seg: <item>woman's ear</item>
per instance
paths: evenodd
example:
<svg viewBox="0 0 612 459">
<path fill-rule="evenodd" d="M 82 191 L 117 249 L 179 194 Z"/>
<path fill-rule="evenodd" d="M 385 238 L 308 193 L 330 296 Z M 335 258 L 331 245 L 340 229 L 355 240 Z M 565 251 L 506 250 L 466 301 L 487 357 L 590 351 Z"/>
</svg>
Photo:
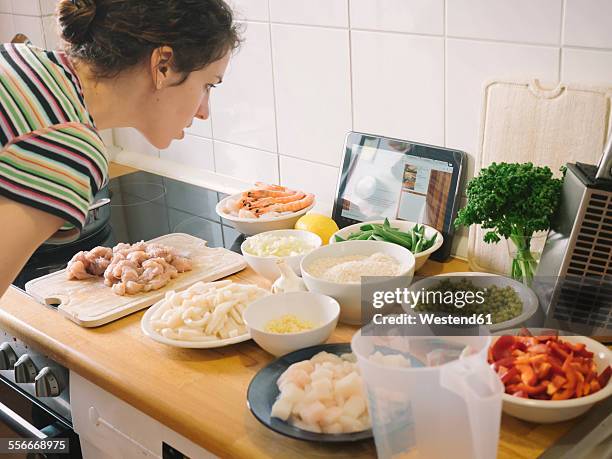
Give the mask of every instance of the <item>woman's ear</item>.
<svg viewBox="0 0 612 459">
<path fill-rule="evenodd" d="M 157 91 L 169 85 L 170 68 L 171 66 L 173 55 L 173 51 L 171 47 L 167 46 L 161 46 L 161 47 L 154 49 L 151 54 L 150 63 L 150 68 L 154 86 Z"/>
</svg>

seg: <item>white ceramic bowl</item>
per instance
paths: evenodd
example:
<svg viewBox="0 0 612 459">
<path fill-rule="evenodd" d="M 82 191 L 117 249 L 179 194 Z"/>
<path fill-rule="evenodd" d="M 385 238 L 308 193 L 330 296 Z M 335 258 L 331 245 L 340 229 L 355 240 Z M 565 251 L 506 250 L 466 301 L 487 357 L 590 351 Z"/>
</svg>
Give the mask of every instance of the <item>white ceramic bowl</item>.
<svg viewBox="0 0 612 459">
<path fill-rule="evenodd" d="M 415 267 L 415 271 L 418 271 L 424 264 L 433 252 L 439 249 L 443 244 L 443 234 L 431 226 L 425 225 L 425 238 L 431 238 L 436 233 L 438 234 L 434 243 L 433 246 L 426 250 L 414 255 L 416 264 Z M 359 228 L 363 225 L 371 223 L 382 224 L 385 220 L 374 220 L 348 226 L 341 229 L 332 235 L 329 241 L 330 244 L 337 243 L 335 240 L 335 236 L 337 235 L 345 239 L 352 233 L 359 231 Z M 389 220 L 391 226 L 405 232 L 412 229 L 416 223 L 416 222 L 402 220 Z"/>
<path fill-rule="evenodd" d="M 465 278 L 472 282 L 476 287 L 481 288 L 487 287 L 493 285 L 503 288 L 508 286 L 512 287 L 519 297 L 523 304 L 523 309 L 520 315 L 512 319 L 489 326 L 485 326 L 492 332 L 513 328 L 518 326 L 534 315 L 538 308 L 539 303 L 537 297 L 533 291 L 523 284 L 511 278 L 495 274 L 480 272 L 456 272 L 432 276 L 423 278 L 413 283 L 409 289 L 416 291 L 423 289 L 427 290 L 433 287 L 442 280 L 450 277 L 460 279 Z"/>
<path fill-rule="evenodd" d="M 241 251 L 245 259 L 252 269 L 259 274 L 272 282 L 276 280 L 280 275 L 276 262 L 279 258 L 284 259 L 297 275 L 301 275 L 300 266 L 301 261 L 306 254 L 322 245 L 322 241 L 320 237 L 312 232 L 301 230 L 289 229 L 291 230 L 276 230 L 258 234 L 245 239 L 241 245 Z M 263 235 L 286 236 L 293 236 L 303 240 L 313 247 L 313 249 L 298 255 L 281 257 L 273 256 L 259 256 L 249 253 L 249 246 L 253 238 L 263 237 Z"/>
<path fill-rule="evenodd" d="M 351 241 L 323 246 L 309 253 L 302 260 L 301 267 L 302 277 L 309 290 L 331 296 L 339 302 L 341 310 L 340 317 L 341 322 L 352 324 L 361 324 L 361 283 L 340 283 L 332 282 L 315 277 L 309 273 L 309 266 L 316 260 L 323 258 L 333 258 L 357 255 L 363 255 L 367 256 L 380 252 L 395 258 L 400 264 L 400 269 L 396 280 L 391 283 L 387 277 L 381 282 L 381 289 L 387 290 L 396 287 L 408 287 L 414 275 L 415 259 L 412 253 L 407 249 L 399 245 L 381 241 L 364 240 L 366 241 Z"/>
<path fill-rule="evenodd" d="M 242 218 L 230 215 L 226 213 L 222 210 L 226 205 L 228 201 L 237 199 L 241 196 L 241 192 L 221 199 L 215 208 L 216 212 L 220 217 L 229 221 L 236 230 L 248 236 L 267 231 L 285 229 L 292 229 L 299 218 L 312 209 L 315 204 L 315 201 L 309 206 L 299 211 L 289 214 L 281 216 L 268 218 L 264 217 L 258 218 Z"/>
<path fill-rule="evenodd" d="M 324 343 L 330 336 L 335 329 L 340 311 L 339 303 L 332 298 L 321 294 L 310 292 L 291 292 L 267 296 L 252 303 L 248 306 L 243 315 L 251 336 L 258 345 L 268 352 L 276 356 L 281 356 L 296 350 Z M 316 326 L 312 329 L 296 333 L 280 334 L 265 331 L 266 324 L 271 320 L 277 319 L 286 314 L 297 316 L 301 320 L 311 321 Z"/>
<path fill-rule="evenodd" d="M 586 412 L 596 403 L 609 397 L 612 393 L 612 379 L 606 386 L 595 393 L 581 398 L 565 400 L 543 400 L 527 399 L 504 393 L 502 397 L 503 403 L 503 412 L 523 420 L 539 423 L 555 423 L 575 418 Z M 602 344 L 590 338 L 582 336 L 561 336 L 563 340 L 574 343 L 584 343 L 589 351 L 594 353 L 594 360 L 599 375 L 608 365 L 612 365 L 612 351 Z M 500 337 L 495 337 L 494 342 Z"/>
</svg>

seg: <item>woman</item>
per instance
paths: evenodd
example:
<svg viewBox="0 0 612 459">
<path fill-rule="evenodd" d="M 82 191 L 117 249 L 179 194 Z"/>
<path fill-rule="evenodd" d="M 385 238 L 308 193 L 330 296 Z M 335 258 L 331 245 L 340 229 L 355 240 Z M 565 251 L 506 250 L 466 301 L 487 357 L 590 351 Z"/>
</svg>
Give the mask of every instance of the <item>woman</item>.
<svg viewBox="0 0 612 459">
<path fill-rule="evenodd" d="M 45 51 L 22 44 L 0 44 L 0 295 L 4 292 L 37 247 L 59 230 L 81 230 L 93 197 L 108 179 L 108 158 L 97 130 L 119 127 L 135 127 L 157 148 L 166 148 L 173 139 L 181 139 L 194 117 L 208 119 L 209 91 L 221 82 L 231 53 L 239 44 L 238 32 L 232 22 L 232 12 L 223 0 L 64 0 L 58 3 L 58 17 L 62 37 L 66 43 L 66 53 Z"/>
</svg>

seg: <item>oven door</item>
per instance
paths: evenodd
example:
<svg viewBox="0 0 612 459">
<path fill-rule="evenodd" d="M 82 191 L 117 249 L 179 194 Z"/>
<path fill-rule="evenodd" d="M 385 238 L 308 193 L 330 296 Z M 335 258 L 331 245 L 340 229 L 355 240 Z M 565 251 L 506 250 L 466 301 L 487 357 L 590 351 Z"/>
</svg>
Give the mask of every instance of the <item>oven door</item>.
<svg viewBox="0 0 612 459">
<path fill-rule="evenodd" d="M 38 453 L 28 455 L 27 458 L 68 459 L 82 459 L 78 435 L 74 432 L 70 423 L 46 407 L 36 399 L 20 389 L 20 388 L 0 375 L 0 438 L 29 439 L 39 439 L 68 438 L 70 454 L 55 454 L 51 453 L 45 454 Z"/>
</svg>

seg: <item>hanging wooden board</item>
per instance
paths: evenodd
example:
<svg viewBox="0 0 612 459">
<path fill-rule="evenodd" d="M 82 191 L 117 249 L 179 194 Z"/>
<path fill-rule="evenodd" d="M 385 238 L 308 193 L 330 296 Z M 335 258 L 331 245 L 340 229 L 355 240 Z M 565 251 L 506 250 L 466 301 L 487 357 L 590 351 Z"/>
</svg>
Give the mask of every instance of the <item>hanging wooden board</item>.
<svg viewBox="0 0 612 459">
<path fill-rule="evenodd" d="M 612 97 L 612 88 L 598 88 L 561 84 L 552 89 L 544 89 L 538 81 L 493 81 L 485 86 L 480 133 L 480 159 L 477 163 L 475 173 L 494 162 L 520 163 L 531 162 L 539 166 L 549 166 L 558 177 L 560 167 L 569 162 L 598 163 L 610 128 L 610 109 Z M 487 244 L 482 240 L 486 231 L 474 224 L 469 233 L 468 259 L 471 270 L 505 274 L 509 274 L 511 261 L 505 239 L 496 244 Z"/>
</svg>

